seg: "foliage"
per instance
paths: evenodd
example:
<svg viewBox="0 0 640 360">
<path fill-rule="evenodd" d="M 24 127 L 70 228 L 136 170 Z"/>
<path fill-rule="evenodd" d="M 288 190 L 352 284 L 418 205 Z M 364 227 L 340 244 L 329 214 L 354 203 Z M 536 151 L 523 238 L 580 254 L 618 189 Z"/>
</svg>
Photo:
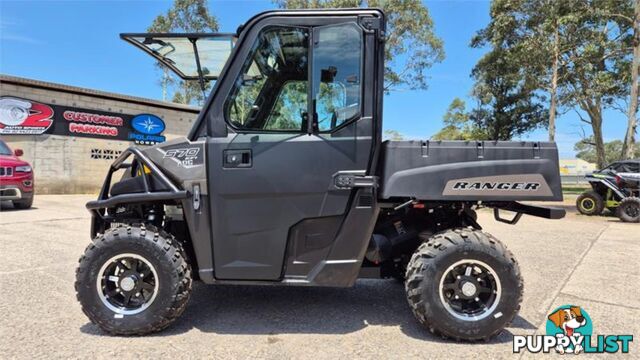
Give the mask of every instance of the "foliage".
<svg viewBox="0 0 640 360">
<path fill-rule="evenodd" d="M 439 132 L 432 136 L 432 140 L 485 140 L 489 139 L 488 134 L 480 128 L 470 119 L 470 115 L 466 110 L 466 105 L 464 101 L 458 98 L 454 98 L 443 118 L 444 127 Z"/>
<path fill-rule="evenodd" d="M 404 136 L 399 132 L 395 130 L 389 129 L 384 131 L 384 135 L 383 136 L 384 140 L 386 140 L 399 141 L 404 140 Z"/>
<path fill-rule="evenodd" d="M 509 140 L 545 125 L 548 118 L 548 112 L 542 103 L 544 99 L 537 90 L 536 83 L 532 74 L 522 71 L 518 59 L 523 56 L 518 49 L 511 49 L 500 46 L 495 46 L 492 50 L 483 56 L 473 69 L 472 74 L 476 81 L 473 91 L 473 95 L 477 100 L 477 104 L 470 114 L 470 120 L 479 128 L 484 129 L 490 140 Z"/>
<path fill-rule="evenodd" d="M 385 11 L 387 18 L 387 36 L 385 46 L 385 90 L 389 91 L 403 86 L 412 89 L 427 89 L 427 71 L 436 63 L 441 62 L 444 58 L 444 48 L 442 40 L 434 34 L 434 25 L 428 10 L 421 1 L 413 0 L 273 0 L 278 7 L 291 9 L 310 8 L 356 8 L 364 5 L 381 8 Z"/>
<path fill-rule="evenodd" d="M 544 0 L 493 0 L 491 8 L 491 22 L 485 29 L 481 30 L 473 40 L 472 45 L 477 47 L 489 45 L 504 52 L 499 55 L 505 64 L 521 67 L 522 82 L 534 98 L 541 92 L 548 92 L 552 101 L 551 108 L 555 114 L 555 105 L 553 101 L 557 96 L 558 106 L 568 109 L 576 109 L 582 117 L 582 121 L 591 125 L 599 166 L 604 166 L 604 143 L 602 137 L 603 110 L 626 96 L 629 88 L 629 67 L 631 32 L 630 24 L 622 20 L 623 16 L 632 16 L 632 0 L 578 0 L 566 1 Z"/>
<path fill-rule="evenodd" d="M 575 157 L 593 163 L 597 163 L 597 156 L 592 136 L 575 144 L 573 149 L 577 152 Z M 624 143 L 620 140 L 613 140 L 615 141 L 608 142 L 604 144 L 605 154 L 605 165 L 615 161 L 621 160 L 621 151 Z M 633 158 L 640 158 L 640 149 L 636 149 Z"/>
<path fill-rule="evenodd" d="M 638 120 L 637 116 L 639 103 L 640 91 L 640 0 L 635 0 L 635 4 L 633 13 L 633 17 L 621 16 L 623 20 L 625 20 L 632 25 L 633 29 L 632 41 L 631 42 L 633 49 L 632 53 L 630 83 L 630 99 L 627 111 L 627 130 L 622 151 L 623 158 L 631 158 L 636 150 L 635 138 Z"/>
<path fill-rule="evenodd" d="M 567 65 L 560 87 L 560 102 L 566 105 L 579 110 L 588 116 L 581 118 L 583 122 L 591 125 L 596 153 L 596 162 L 598 167 L 604 167 L 606 163 L 606 148 L 602 134 L 604 108 L 613 107 L 616 101 L 627 96 L 629 89 L 629 76 L 630 72 L 629 61 L 630 49 L 629 44 L 630 38 L 629 25 L 607 14 L 629 12 L 630 1 L 612 0 L 581 0 L 577 4 L 572 17 L 567 20 L 566 25 L 571 46 L 562 56 Z"/>
<path fill-rule="evenodd" d="M 207 0 L 174 0 L 173 6 L 163 15 L 158 15 L 147 29 L 148 32 L 166 33 L 183 32 L 187 33 L 192 32 L 214 32 L 218 30 L 218 23 L 215 17 L 209 13 L 208 8 Z M 167 68 L 160 64 L 158 64 L 162 71 L 162 75 L 160 81 L 164 93 L 170 87 L 176 88 L 171 101 L 178 103 L 190 104 L 195 103 L 201 105 L 204 100 L 202 90 L 198 81 L 192 81 L 178 80 L 171 74 Z M 205 92 L 211 88 L 211 83 L 205 83 Z"/>
</svg>

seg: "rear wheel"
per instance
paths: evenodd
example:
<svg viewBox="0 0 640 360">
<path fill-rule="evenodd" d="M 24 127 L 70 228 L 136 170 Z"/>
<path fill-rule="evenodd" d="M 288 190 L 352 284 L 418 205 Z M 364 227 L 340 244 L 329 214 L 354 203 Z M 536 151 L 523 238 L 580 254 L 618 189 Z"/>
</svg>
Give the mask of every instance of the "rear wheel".
<svg viewBox="0 0 640 360">
<path fill-rule="evenodd" d="M 477 230 L 467 229 L 454 229 L 434 235 L 417 249 L 408 265 L 405 287 L 409 303 L 414 314 L 419 322 L 434 334 L 459 340 L 473 340 L 488 339 L 500 333 L 514 318 L 519 310 L 523 292 L 523 285 L 518 265 L 509 251 L 496 239 L 490 235 Z"/>
<path fill-rule="evenodd" d="M 622 200 L 618 208 L 618 217 L 624 222 L 640 222 L 640 198 L 636 197 L 629 197 Z"/>
<path fill-rule="evenodd" d="M 191 270 L 182 247 L 172 236 L 149 225 L 123 225 L 119 227 L 107 230 L 104 235 L 100 235 L 88 246 L 77 270 L 75 288 L 83 311 L 90 320 L 106 332 L 117 335 L 141 335 L 162 330 L 171 324 L 184 310 L 190 295 L 192 282 Z"/>
<path fill-rule="evenodd" d="M 577 198 L 576 203 L 577 208 L 580 213 L 586 215 L 600 215 L 604 208 L 604 201 L 602 197 L 597 192 L 593 191 L 587 191 L 582 194 Z"/>
</svg>

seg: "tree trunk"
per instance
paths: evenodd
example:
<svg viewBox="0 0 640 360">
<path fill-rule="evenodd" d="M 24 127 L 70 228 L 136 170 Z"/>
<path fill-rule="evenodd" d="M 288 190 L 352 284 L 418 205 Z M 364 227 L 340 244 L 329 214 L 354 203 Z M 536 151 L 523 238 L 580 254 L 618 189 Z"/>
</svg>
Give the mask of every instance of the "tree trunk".
<svg viewBox="0 0 640 360">
<path fill-rule="evenodd" d="M 588 111 L 590 118 L 594 138 L 594 142 L 596 153 L 597 166 L 599 170 L 600 169 L 604 168 L 607 164 L 605 149 L 602 130 L 602 114 L 601 109 L 593 109 L 590 111 Z"/>
<path fill-rule="evenodd" d="M 639 80 L 640 62 L 640 0 L 635 0 L 634 20 L 633 59 L 631 73 L 631 80 L 630 101 L 628 111 L 628 125 L 622 151 L 622 159 L 630 159 L 634 157 L 635 149 L 635 135 L 637 123 L 636 115 L 638 108 L 638 101 L 640 86 Z"/>
<path fill-rule="evenodd" d="M 557 98 L 558 75 L 559 59 L 559 43 L 560 39 L 558 26 L 556 26 L 554 37 L 554 58 L 552 70 L 552 79 L 551 84 L 550 95 L 551 101 L 549 111 L 549 141 L 553 142 L 555 139 L 556 126 L 555 122 L 556 118 Z"/>
<path fill-rule="evenodd" d="M 190 104 L 192 99 L 191 95 L 189 91 L 189 87 L 186 79 L 181 82 L 183 94 L 184 104 Z"/>
<path fill-rule="evenodd" d="M 163 101 L 167 101 L 167 92 L 169 77 L 168 70 L 166 67 L 162 67 L 162 70 L 163 74 L 161 82 L 162 88 L 162 99 Z"/>
</svg>

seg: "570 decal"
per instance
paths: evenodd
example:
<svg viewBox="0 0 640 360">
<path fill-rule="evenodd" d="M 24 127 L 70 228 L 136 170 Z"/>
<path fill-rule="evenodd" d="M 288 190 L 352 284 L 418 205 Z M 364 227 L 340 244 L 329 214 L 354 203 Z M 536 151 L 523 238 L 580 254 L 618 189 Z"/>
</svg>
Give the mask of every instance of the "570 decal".
<svg viewBox="0 0 640 360">
<path fill-rule="evenodd" d="M 200 155 L 200 147 L 191 147 L 189 148 L 182 148 L 166 149 L 163 158 L 171 158 L 177 160 L 182 167 L 189 167 L 199 165 L 203 163 L 202 159 Z"/>
</svg>

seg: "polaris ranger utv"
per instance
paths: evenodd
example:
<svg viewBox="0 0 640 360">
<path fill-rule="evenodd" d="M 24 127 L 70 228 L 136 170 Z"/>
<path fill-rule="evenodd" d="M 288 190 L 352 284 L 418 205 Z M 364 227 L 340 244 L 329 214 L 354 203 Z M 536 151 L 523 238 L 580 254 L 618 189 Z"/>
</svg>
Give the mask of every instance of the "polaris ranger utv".
<svg viewBox="0 0 640 360">
<path fill-rule="evenodd" d="M 209 284 L 276 285 L 350 287 L 359 278 L 396 278 L 404 280 L 408 302 L 418 321 L 435 334 L 462 340 L 486 339 L 498 334 L 518 313 L 524 288 L 516 259 L 499 240 L 481 230 L 475 211 L 479 207 L 493 208 L 496 220 L 515 224 L 523 213 L 554 220 L 564 217 L 564 210 L 521 204 L 519 200 L 552 201 L 562 200 L 556 144 L 518 141 L 382 141 L 385 16 L 380 10 L 271 11 L 254 16 L 234 34 L 124 34 L 120 36 L 164 63 L 184 79 L 217 80 L 189 136 L 142 149 L 130 147 L 111 166 L 98 199 L 86 205 L 92 214 L 91 243 L 80 260 L 75 287 L 83 310 L 92 322 L 111 334 L 145 334 L 164 329 L 184 311 L 194 280 Z M 416 119 L 424 122 L 425 110 L 416 106 Z M 502 217 L 501 210 L 513 213 L 514 217 Z"/>
</svg>

